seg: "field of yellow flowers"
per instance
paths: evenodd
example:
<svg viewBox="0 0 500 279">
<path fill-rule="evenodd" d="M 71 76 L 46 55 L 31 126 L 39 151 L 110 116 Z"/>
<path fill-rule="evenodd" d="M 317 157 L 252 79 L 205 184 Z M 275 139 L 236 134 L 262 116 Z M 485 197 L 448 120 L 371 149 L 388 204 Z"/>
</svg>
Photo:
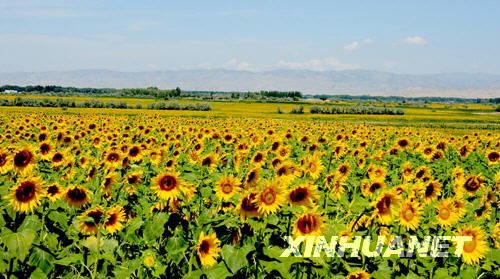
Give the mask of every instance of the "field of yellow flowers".
<svg viewBox="0 0 500 279">
<path fill-rule="evenodd" d="M 499 277 L 500 225 L 497 211 L 500 185 L 500 133 L 496 130 L 444 129 L 304 120 L 283 120 L 260 118 L 215 118 L 160 116 L 151 113 L 130 115 L 24 112 L 0 112 L 0 273 L 7 277 L 59 278 L 141 278 L 146 277 L 185 278 L 345 278 L 490 278 Z M 285 236 L 320 236 L 353 238 L 357 236 L 425 236 L 460 235 L 473 237 L 464 245 L 461 257 L 360 257 L 279 257 L 287 245 Z"/>
</svg>

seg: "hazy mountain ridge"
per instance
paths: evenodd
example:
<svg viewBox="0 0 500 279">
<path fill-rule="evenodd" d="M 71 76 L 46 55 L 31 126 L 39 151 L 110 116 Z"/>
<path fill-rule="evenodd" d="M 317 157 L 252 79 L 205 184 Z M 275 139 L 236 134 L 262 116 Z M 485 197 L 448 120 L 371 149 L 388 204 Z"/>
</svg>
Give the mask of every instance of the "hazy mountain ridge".
<svg viewBox="0 0 500 279">
<path fill-rule="evenodd" d="M 124 72 L 105 70 L 85 70 L 40 72 L 0 73 L 0 85 L 54 85 L 84 87 L 109 87 L 118 88 L 155 86 L 161 88 L 174 88 L 178 86 L 186 90 L 243 91 L 274 90 L 282 90 L 286 91 L 297 90 L 307 94 L 347 94 L 356 95 L 367 94 L 371 95 L 421 96 L 428 96 L 484 98 L 500 97 L 500 75 L 476 73 L 449 73 L 420 75 L 398 74 L 367 70 L 326 71 L 322 72 L 302 70 L 277 70 L 261 72 L 240 71 L 220 69 L 200 70 L 177 70 L 142 72 Z"/>
</svg>

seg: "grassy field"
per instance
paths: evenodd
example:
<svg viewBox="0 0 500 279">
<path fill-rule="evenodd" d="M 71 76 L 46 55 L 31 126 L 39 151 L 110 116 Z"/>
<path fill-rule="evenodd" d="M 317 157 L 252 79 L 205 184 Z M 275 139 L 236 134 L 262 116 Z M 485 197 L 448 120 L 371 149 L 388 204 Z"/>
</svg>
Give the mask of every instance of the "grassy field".
<svg viewBox="0 0 500 279">
<path fill-rule="evenodd" d="M 286 119 L 292 120 L 301 119 L 306 119 L 322 121 L 365 122 L 383 124 L 428 126 L 433 127 L 460 127 L 464 125 L 468 127 L 472 126 L 492 128 L 499 128 L 500 122 L 500 114 L 494 112 L 495 106 L 483 104 L 443 104 L 437 103 L 422 105 L 385 104 L 385 105 L 404 109 L 405 115 L 400 116 L 390 115 L 328 115 L 310 114 L 308 109 L 312 106 L 323 105 L 355 105 L 355 103 L 342 102 L 336 103 L 309 103 L 305 102 L 297 103 L 263 103 L 251 101 L 224 102 L 220 101 L 181 100 L 168 101 L 183 104 L 201 102 L 209 103 L 213 109 L 209 112 L 187 111 L 159 111 L 128 109 L 101 109 L 97 111 L 93 109 L 71 108 L 66 109 L 56 108 L 36 108 L 37 111 L 49 113 L 88 113 L 93 114 L 97 113 L 114 114 L 138 114 L 174 116 L 219 117 L 240 117 Z M 152 99 L 116 98 L 98 98 L 101 102 L 124 101 L 130 106 L 140 104 L 145 108 L 149 104 L 156 101 Z M 0 107 L 0 111 L 33 111 L 33 108 L 25 107 Z M 298 115 L 289 113 L 293 107 L 303 106 L 305 113 Z M 79 97 L 61 97 L 79 102 L 97 98 Z M 27 95 L 22 98 L 59 98 L 59 97 L 31 96 Z M 0 95 L 0 98 L 12 99 L 16 97 L 12 95 Z M 383 103 L 371 103 L 375 106 L 383 106 Z M 278 107 L 286 113 L 278 113 Z"/>
</svg>

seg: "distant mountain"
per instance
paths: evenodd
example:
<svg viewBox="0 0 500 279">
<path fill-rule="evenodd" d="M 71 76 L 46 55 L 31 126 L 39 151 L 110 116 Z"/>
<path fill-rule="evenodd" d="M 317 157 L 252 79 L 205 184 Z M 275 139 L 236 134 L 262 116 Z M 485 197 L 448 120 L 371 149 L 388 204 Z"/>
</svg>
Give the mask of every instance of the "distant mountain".
<svg viewBox="0 0 500 279">
<path fill-rule="evenodd" d="M 142 72 L 126 72 L 103 70 L 85 70 L 42 72 L 32 72 L 0 73 L 0 85 L 54 85 L 84 87 L 105 87 L 122 88 L 155 86 L 161 88 L 174 88 L 178 86 L 186 90 L 243 91 L 274 90 L 282 90 L 287 91 L 296 90 L 308 94 L 342 94 L 359 95 L 363 94 L 386 96 L 390 95 L 411 97 L 418 96 L 432 96 L 481 98 L 500 97 L 500 75 L 476 73 L 450 73 L 421 75 L 397 74 L 387 72 L 364 70 L 324 71 L 324 72 L 300 70 L 278 70 L 259 72 L 241 71 L 218 69 L 201 70 L 177 70 Z"/>
</svg>

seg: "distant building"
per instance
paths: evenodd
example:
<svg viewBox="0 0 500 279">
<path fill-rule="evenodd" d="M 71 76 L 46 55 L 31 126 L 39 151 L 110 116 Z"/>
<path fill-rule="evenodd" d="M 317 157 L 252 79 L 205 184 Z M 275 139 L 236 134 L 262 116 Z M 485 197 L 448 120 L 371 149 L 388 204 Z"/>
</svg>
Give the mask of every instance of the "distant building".
<svg viewBox="0 0 500 279">
<path fill-rule="evenodd" d="M 4 93 L 18 93 L 18 91 L 16 90 L 5 90 Z"/>
</svg>

